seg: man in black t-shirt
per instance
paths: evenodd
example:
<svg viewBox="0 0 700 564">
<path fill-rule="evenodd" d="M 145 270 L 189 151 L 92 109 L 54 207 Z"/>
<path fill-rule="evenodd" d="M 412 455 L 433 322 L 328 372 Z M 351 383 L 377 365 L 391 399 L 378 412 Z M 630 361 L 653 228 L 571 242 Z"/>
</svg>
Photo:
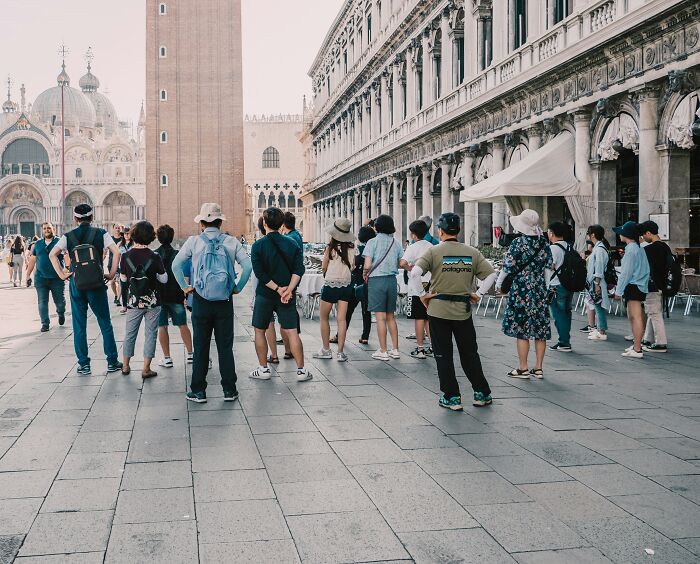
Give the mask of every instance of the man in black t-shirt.
<svg viewBox="0 0 700 564">
<path fill-rule="evenodd" d="M 652 221 L 647 221 L 640 224 L 643 239 L 648 244 L 644 246 L 650 268 L 650 277 L 648 291 L 644 306 L 647 317 L 646 329 L 642 343 L 642 351 L 653 353 L 667 353 L 668 346 L 663 315 L 663 302 L 664 298 L 662 292 L 667 274 L 668 261 L 671 250 L 660 238 L 658 234 L 659 230 L 658 225 Z"/>
</svg>

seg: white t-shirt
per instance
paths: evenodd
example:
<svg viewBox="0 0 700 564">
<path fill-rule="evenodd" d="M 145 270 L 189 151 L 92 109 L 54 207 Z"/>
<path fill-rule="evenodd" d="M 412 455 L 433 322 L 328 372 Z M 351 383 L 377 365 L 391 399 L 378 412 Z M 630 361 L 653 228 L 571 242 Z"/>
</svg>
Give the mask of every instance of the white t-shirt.
<svg viewBox="0 0 700 564">
<path fill-rule="evenodd" d="M 558 269 L 562 266 L 565 256 L 565 252 L 563 248 L 569 249 L 569 244 L 564 241 L 559 241 L 550 245 L 551 254 L 553 258 L 554 268 L 549 271 L 550 276 Z M 552 276 L 549 282 L 549 286 L 557 286 L 561 284 L 557 276 Z"/>
<path fill-rule="evenodd" d="M 415 264 L 423 255 L 427 250 L 433 247 L 431 242 L 424 240 L 420 240 L 409 245 L 404 252 L 402 259 L 406 261 L 411 266 Z M 428 272 L 421 277 L 409 278 L 408 285 L 408 296 L 422 296 L 425 292 L 422 282 L 429 282 L 431 278 L 431 273 Z"/>
</svg>

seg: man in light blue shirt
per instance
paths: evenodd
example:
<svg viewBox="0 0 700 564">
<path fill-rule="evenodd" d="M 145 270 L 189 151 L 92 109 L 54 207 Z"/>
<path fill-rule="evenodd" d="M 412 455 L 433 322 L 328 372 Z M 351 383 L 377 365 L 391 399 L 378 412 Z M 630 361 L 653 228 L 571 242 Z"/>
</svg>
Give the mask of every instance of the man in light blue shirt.
<svg viewBox="0 0 700 564">
<path fill-rule="evenodd" d="M 636 222 L 629 221 L 620 227 L 616 227 L 612 230 L 620 236 L 621 241 L 626 244 L 624 255 L 621 264 L 621 270 L 618 276 L 618 282 L 615 292 L 615 299 L 618 300 L 624 297 L 633 335 L 633 345 L 622 353 L 622 356 L 630 358 L 643 358 L 641 343 L 645 326 L 645 321 L 643 311 L 643 304 L 646 298 L 650 274 L 650 269 L 646 253 L 639 245 L 640 229 Z"/>
<path fill-rule="evenodd" d="M 230 262 L 229 271 L 235 275 L 234 265 L 238 263 L 243 270 L 238 281 L 233 288 L 233 294 L 240 293 L 246 285 L 252 270 L 251 261 L 242 245 L 236 238 L 222 234 L 220 228 L 224 217 L 218 204 L 205 203 L 195 221 L 202 227 L 202 235 L 189 237 L 173 261 L 172 270 L 176 279 L 188 298 L 192 294 L 193 360 L 191 391 L 187 393 L 187 400 L 204 404 L 207 400 L 206 394 L 208 365 L 212 333 L 216 341 L 222 385 L 224 393 L 224 401 L 234 401 L 239 397 L 236 385 L 237 378 L 232 348 L 234 333 L 233 300 L 231 296 L 223 300 L 209 300 L 195 291 L 195 287 L 206 294 L 207 288 L 201 288 L 200 271 L 209 243 L 203 239 L 213 240 L 219 238 Z M 187 260 L 192 260 L 192 268 L 189 283 L 185 281 L 183 266 Z"/>
</svg>

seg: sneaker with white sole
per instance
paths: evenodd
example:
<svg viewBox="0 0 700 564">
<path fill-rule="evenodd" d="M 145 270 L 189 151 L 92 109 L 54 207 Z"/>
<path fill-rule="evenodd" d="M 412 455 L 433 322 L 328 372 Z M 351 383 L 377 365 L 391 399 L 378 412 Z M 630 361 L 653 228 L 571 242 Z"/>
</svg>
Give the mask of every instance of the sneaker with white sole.
<svg viewBox="0 0 700 564">
<path fill-rule="evenodd" d="M 165 357 L 159 361 L 158 364 L 159 366 L 167 368 L 172 368 L 174 365 L 171 357 Z"/>
<path fill-rule="evenodd" d="M 424 349 L 420 348 L 417 348 L 410 352 L 411 357 L 418 359 L 427 359 Z"/>
<path fill-rule="evenodd" d="M 409 340 L 415 340 L 416 338 L 416 334 L 414 333 L 409 333 L 405 338 Z"/>
<path fill-rule="evenodd" d="M 624 340 L 630 342 L 634 341 L 634 336 L 632 335 L 625 335 L 624 338 Z"/>
<path fill-rule="evenodd" d="M 348 360 L 348 356 L 343 352 L 338 352 L 336 358 L 338 362 L 347 362 Z"/>
<path fill-rule="evenodd" d="M 377 350 L 371 355 L 374 359 L 383 361 L 387 362 L 389 361 L 391 357 L 389 355 L 386 351 Z"/>
<path fill-rule="evenodd" d="M 311 380 L 313 376 L 312 375 L 310 371 L 305 368 L 298 368 L 297 370 L 296 381 L 298 382 L 302 382 Z"/>
<path fill-rule="evenodd" d="M 333 354 L 331 350 L 330 349 L 326 350 L 325 351 L 322 347 L 318 352 L 312 355 L 314 359 L 333 359 Z"/>
<path fill-rule="evenodd" d="M 652 353 L 667 353 L 668 349 L 667 345 L 654 343 L 655 344 L 645 345 L 642 346 L 642 351 Z"/>
<path fill-rule="evenodd" d="M 393 359 L 398 359 L 400 358 L 400 354 L 398 349 L 394 349 L 387 351 L 387 354 Z"/>
<path fill-rule="evenodd" d="M 637 352 L 632 348 L 624 351 L 624 352 L 620 355 L 624 357 L 631 358 L 642 359 L 644 356 L 643 352 Z"/>
<path fill-rule="evenodd" d="M 271 372 L 269 367 L 265 366 L 260 366 L 252 371 L 248 376 L 253 379 L 264 380 L 269 380 L 271 377 Z"/>
<path fill-rule="evenodd" d="M 188 352 L 187 355 L 187 361 L 186 359 L 187 364 L 192 364 L 193 362 L 193 352 Z"/>
<path fill-rule="evenodd" d="M 587 325 L 579 329 L 580 332 L 585 333 L 589 333 L 597 328 L 594 327 L 589 325 Z"/>
<path fill-rule="evenodd" d="M 601 333 L 597 330 L 593 330 L 589 334 L 587 338 L 590 340 L 599 341 L 607 341 L 608 337 L 607 334 Z"/>
</svg>

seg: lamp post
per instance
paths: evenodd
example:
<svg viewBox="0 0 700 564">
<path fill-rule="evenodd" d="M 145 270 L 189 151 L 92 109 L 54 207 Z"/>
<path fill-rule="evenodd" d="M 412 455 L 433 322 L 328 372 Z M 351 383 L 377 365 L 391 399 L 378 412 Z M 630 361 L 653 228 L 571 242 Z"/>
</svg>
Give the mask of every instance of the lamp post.
<svg viewBox="0 0 700 564">
<path fill-rule="evenodd" d="M 67 231 L 68 225 L 66 216 L 65 205 L 66 188 L 65 185 L 65 119 L 64 107 L 65 99 L 65 86 L 69 83 L 69 79 L 65 69 L 65 58 L 70 52 L 63 43 L 59 49 L 59 54 L 62 59 L 62 71 L 59 77 L 61 89 L 61 200 L 60 204 L 61 214 L 61 223 L 63 231 Z"/>
</svg>

